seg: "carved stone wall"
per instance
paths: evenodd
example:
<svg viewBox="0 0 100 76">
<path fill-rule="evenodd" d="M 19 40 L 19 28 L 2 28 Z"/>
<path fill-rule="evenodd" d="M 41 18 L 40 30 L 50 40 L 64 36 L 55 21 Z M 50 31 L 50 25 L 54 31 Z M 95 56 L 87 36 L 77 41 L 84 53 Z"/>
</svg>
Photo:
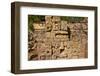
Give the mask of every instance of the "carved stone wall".
<svg viewBox="0 0 100 76">
<path fill-rule="evenodd" d="M 88 41 L 88 30 L 87 19 L 82 22 L 76 23 L 67 23 L 67 21 L 62 21 L 59 16 L 45 16 L 45 22 L 39 23 L 35 23 L 33 24 L 34 32 L 29 32 L 28 35 L 28 60 L 46 60 L 63 59 L 72 59 L 87 58 L 88 51 L 87 47 L 88 47 L 87 39 Z"/>
</svg>

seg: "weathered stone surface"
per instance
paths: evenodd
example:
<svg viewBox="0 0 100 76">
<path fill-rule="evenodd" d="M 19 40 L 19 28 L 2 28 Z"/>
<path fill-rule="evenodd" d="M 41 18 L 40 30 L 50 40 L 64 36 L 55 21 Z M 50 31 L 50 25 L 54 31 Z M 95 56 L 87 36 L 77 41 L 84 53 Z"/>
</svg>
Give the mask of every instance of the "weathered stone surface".
<svg viewBox="0 0 100 76">
<path fill-rule="evenodd" d="M 29 32 L 28 35 L 28 60 L 47 60 L 64 59 L 72 59 L 87 58 L 88 56 L 88 27 L 87 19 L 81 22 L 77 23 L 69 23 L 66 21 L 62 21 L 59 16 L 45 16 L 45 20 L 46 20 L 45 22 L 37 23 L 35 23 L 33 24 L 34 32 Z"/>
</svg>

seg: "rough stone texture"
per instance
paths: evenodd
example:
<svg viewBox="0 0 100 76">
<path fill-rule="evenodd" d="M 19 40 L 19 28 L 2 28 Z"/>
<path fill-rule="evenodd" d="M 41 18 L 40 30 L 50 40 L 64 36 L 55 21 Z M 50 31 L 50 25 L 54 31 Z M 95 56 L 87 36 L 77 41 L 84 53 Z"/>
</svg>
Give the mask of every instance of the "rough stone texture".
<svg viewBox="0 0 100 76">
<path fill-rule="evenodd" d="M 67 23 L 67 21 L 63 21 L 59 18 L 61 17 L 55 16 L 45 16 L 45 20 L 47 21 L 40 23 L 35 23 L 33 24 L 34 32 L 29 32 L 28 35 L 28 60 L 47 60 L 64 59 L 73 59 L 86 58 L 88 57 L 87 53 L 88 55 L 88 48 L 87 50 L 88 44 L 87 42 L 88 38 L 88 26 L 87 17 L 83 22 L 75 23 Z"/>
</svg>

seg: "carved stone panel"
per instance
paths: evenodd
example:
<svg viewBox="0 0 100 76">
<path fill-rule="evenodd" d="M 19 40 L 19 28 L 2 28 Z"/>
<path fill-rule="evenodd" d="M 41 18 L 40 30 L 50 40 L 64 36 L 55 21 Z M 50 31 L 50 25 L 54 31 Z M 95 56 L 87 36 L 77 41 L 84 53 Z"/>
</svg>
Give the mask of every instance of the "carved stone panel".
<svg viewBox="0 0 100 76">
<path fill-rule="evenodd" d="M 47 60 L 64 59 L 72 59 L 87 58 L 88 52 L 88 25 L 87 21 L 83 21 L 74 23 L 68 23 L 67 21 L 63 20 L 62 21 L 60 16 L 45 16 L 45 22 L 43 22 L 33 23 L 33 27 L 34 29 L 31 33 L 29 30 L 28 35 L 28 60 Z M 86 17 L 85 19 L 87 19 Z"/>
</svg>

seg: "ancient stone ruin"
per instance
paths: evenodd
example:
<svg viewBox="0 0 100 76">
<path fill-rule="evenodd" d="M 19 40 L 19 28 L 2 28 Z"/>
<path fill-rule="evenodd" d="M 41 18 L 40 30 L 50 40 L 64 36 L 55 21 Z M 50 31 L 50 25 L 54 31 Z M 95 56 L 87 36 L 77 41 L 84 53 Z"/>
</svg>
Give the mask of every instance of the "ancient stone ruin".
<svg viewBox="0 0 100 76">
<path fill-rule="evenodd" d="M 61 20 L 62 19 L 58 16 L 45 16 L 45 21 L 42 21 L 38 23 L 33 23 L 34 32 L 33 30 L 33 32 L 29 32 L 28 35 L 28 60 L 49 60 L 66 59 L 74 59 L 87 58 L 88 56 L 88 47 L 87 49 L 88 45 L 87 41 L 88 39 L 88 24 L 87 19 L 86 17 L 83 21 L 75 23 L 68 23 L 67 21 Z"/>
</svg>

